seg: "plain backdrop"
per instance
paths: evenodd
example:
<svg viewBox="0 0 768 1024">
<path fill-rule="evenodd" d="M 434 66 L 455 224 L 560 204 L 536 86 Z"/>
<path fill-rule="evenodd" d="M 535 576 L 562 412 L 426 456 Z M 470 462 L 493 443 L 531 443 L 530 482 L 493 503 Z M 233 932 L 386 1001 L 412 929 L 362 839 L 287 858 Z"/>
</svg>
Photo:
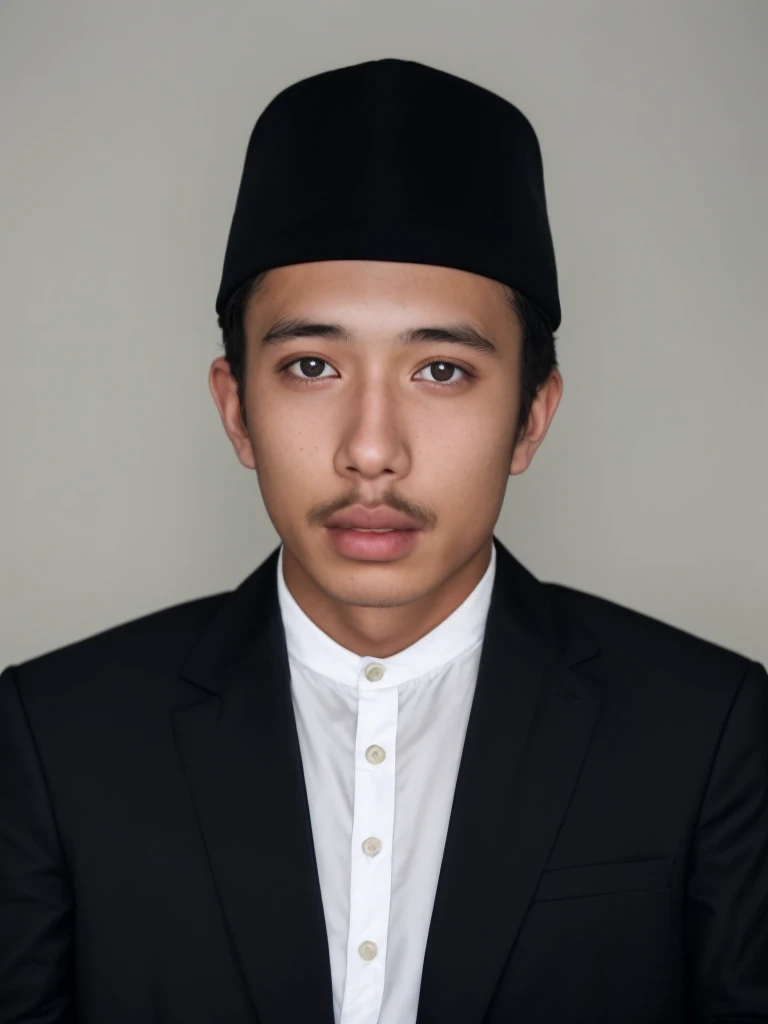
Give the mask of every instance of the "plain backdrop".
<svg viewBox="0 0 768 1024">
<path fill-rule="evenodd" d="M 279 542 L 260 499 L 256 476 L 239 466 L 206 386 L 209 364 L 221 351 L 213 306 L 247 140 L 258 114 L 276 93 L 299 78 L 331 68 L 388 56 L 414 59 L 468 78 L 507 97 L 528 115 L 540 138 L 564 315 L 557 343 L 566 389 L 549 433 L 528 472 L 511 480 L 496 534 L 536 576 L 596 593 L 768 664 L 768 339 L 764 328 L 768 267 L 768 9 L 766 0 L 375 0 L 188 0 L 1 0 L 0 5 L 0 414 L 1 420 L 0 665 L 23 660 L 168 605 L 237 586 Z"/>
</svg>

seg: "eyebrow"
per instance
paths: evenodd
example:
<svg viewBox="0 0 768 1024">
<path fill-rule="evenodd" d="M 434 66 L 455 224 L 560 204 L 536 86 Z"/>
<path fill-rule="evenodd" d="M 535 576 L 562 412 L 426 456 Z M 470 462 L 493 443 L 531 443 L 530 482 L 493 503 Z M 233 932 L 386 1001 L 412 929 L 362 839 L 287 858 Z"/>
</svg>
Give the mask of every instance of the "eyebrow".
<svg viewBox="0 0 768 1024">
<path fill-rule="evenodd" d="M 446 325 L 410 328 L 401 331 L 397 336 L 398 341 L 404 344 L 423 342 L 438 342 L 463 345 L 481 354 L 498 356 L 499 352 L 493 341 L 467 322 L 459 322 Z M 321 337 L 350 344 L 355 340 L 354 334 L 342 325 L 311 322 L 308 318 L 297 317 L 278 320 L 267 332 L 261 340 L 262 347 L 277 345 L 293 339 L 307 337 Z"/>
</svg>

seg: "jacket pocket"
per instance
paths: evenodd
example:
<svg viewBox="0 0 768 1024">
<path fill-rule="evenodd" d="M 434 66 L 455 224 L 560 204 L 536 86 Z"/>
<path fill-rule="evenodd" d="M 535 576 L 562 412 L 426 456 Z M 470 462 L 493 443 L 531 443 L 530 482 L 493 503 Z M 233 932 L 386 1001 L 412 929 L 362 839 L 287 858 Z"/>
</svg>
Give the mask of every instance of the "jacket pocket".
<svg viewBox="0 0 768 1024">
<path fill-rule="evenodd" d="M 621 893 L 665 888 L 669 886 L 674 857 L 659 857 L 635 861 L 609 862 L 549 870 L 544 870 L 533 898 L 534 902 Z"/>
</svg>

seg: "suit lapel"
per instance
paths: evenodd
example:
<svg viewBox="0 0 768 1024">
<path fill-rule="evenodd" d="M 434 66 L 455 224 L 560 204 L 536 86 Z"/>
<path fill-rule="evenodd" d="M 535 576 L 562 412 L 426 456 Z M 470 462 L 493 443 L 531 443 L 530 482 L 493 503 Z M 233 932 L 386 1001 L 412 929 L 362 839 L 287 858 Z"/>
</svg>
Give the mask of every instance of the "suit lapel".
<svg viewBox="0 0 768 1024">
<path fill-rule="evenodd" d="M 495 538 L 497 567 L 474 697 L 463 750 L 423 966 L 418 1024 L 479 1024 L 484 1017 L 560 827 L 588 747 L 600 705 L 601 685 L 573 668 L 599 653 L 592 637 L 573 620 L 561 618 L 546 589 Z"/>
<path fill-rule="evenodd" d="M 290 686 L 290 677 L 276 588 L 277 548 L 237 590 L 230 594 L 188 658 L 182 674 L 193 686 L 188 704 L 173 711 L 174 730 L 233 947 L 254 1006 L 254 1014 L 262 1024 L 291 1024 L 299 1020 L 333 1024 L 331 980 L 326 931 Z"/>
</svg>

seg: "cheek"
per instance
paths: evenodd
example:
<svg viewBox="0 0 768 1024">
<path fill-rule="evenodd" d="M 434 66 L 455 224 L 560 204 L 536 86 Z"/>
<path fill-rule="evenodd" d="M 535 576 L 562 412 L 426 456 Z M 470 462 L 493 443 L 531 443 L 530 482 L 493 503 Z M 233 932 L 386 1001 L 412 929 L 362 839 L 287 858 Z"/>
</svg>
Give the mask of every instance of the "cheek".
<svg viewBox="0 0 768 1024">
<path fill-rule="evenodd" d="M 485 507 L 489 502 L 493 504 L 505 493 L 509 471 L 509 445 L 494 442 L 485 435 L 466 430 L 448 430 L 443 433 L 439 439 L 422 458 L 422 477 L 426 480 L 429 475 L 429 486 L 459 518 L 472 518 L 478 515 L 481 507 Z"/>
<path fill-rule="evenodd" d="M 486 402 L 461 415 L 433 416 L 423 422 L 420 432 L 420 444 L 429 459 L 437 453 L 442 453 L 466 473 L 472 475 L 481 475 L 498 471 L 499 464 L 507 463 L 511 455 L 513 432 L 512 418 L 498 404 Z"/>
<path fill-rule="evenodd" d="M 496 515 L 505 497 L 514 445 L 514 422 L 506 407 L 500 404 L 487 403 L 472 413 L 457 419 L 453 417 L 431 422 L 425 429 L 418 454 L 421 467 L 420 478 L 428 482 L 428 489 L 442 500 L 443 511 L 458 522 L 484 521 L 486 509 Z"/>
<path fill-rule="evenodd" d="M 318 406 L 317 416 L 307 415 L 307 409 L 302 410 L 302 415 L 297 415 L 296 404 L 280 402 L 271 393 L 255 394 L 248 407 L 249 432 L 256 455 L 257 471 L 261 485 L 275 490 L 290 491 L 298 489 L 311 492 L 313 478 L 325 479 L 324 488 L 327 492 L 327 471 L 328 453 L 334 446 L 334 427 Z"/>
</svg>

